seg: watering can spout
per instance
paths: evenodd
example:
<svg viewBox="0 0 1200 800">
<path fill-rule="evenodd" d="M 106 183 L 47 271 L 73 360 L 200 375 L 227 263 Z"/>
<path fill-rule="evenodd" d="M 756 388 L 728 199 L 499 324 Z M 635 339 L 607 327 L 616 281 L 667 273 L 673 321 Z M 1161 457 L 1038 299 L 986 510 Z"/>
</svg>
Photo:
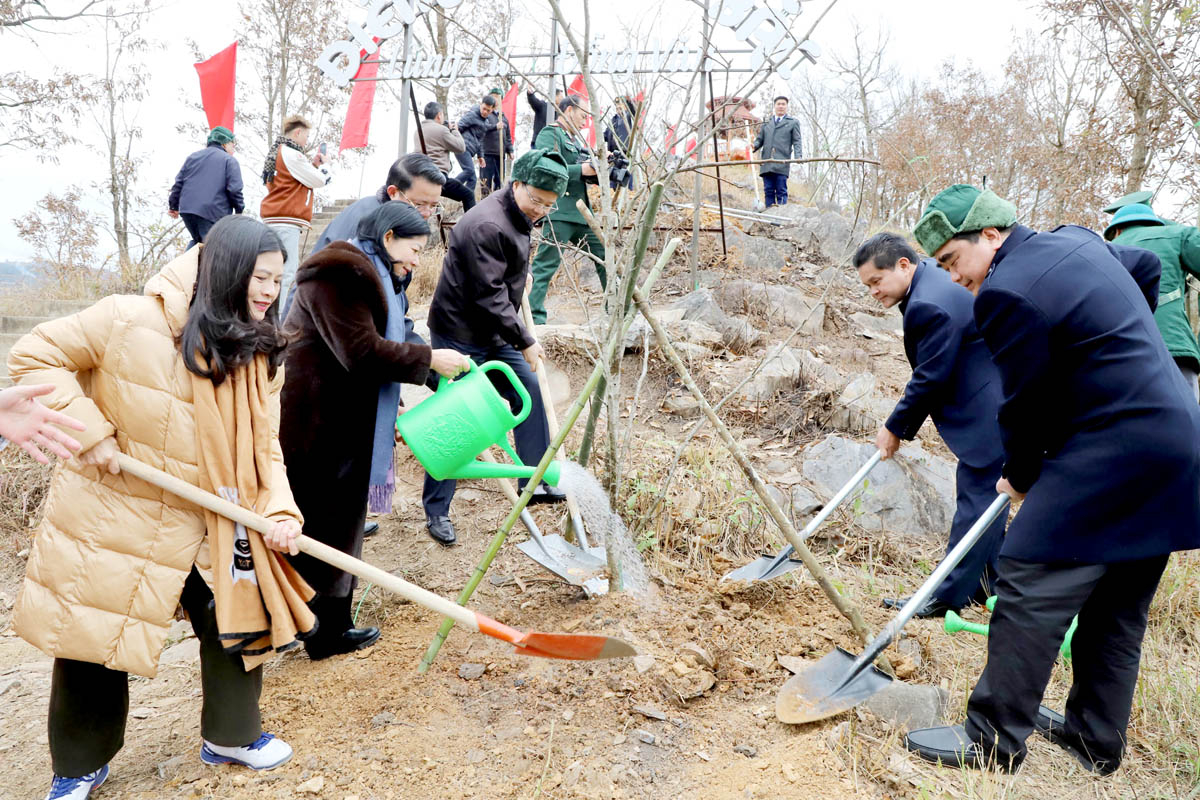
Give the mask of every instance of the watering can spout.
<svg viewBox="0 0 1200 800">
<path fill-rule="evenodd" d="M 491 462 L 471 461 L 456 469 L 453 478 L 460 479 L 517 478 L 531 478 L 536 470 L 536 466 L 527 466 L 516 464 L 506 464 Z M 561 466 L 559 461 L 552 461 L 547 468 L 543 476 L 544 482 L 557 487 L 561 474 Z"/>
</svg>

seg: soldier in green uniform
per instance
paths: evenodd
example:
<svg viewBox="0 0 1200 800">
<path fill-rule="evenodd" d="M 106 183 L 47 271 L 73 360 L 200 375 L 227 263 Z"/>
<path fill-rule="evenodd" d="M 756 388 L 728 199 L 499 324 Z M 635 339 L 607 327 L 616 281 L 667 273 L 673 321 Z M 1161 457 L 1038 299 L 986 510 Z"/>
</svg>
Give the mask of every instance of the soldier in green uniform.
<svg viewBox="0 0 1200 800">
<path fill-rule="evenodd" d="M 1170 353 L 1180 370 L 1193 396 L 1200 399 L 1200 350 L 1187 317 L 1185 297 L 1185 272 L 1200 279 L 1200 231 L 1196 227 L 1170 224 L 1155 215 L 1148 204 L 1134 203 L 1119 208 L 1104 233 L 1105 238 L 1117 244 L 1138 247 L 1152 252 L 1159 258 L 1162 268 L 1158 289 L 1159 295 L 1154 318 Z"/>
<path fill-rule="evenodd" d="M 546 322 L 545 300 L 550 282 L 561 262 L 561 247 L 570 244 L 580 246 L 592 255 L 602 287 L 606 286 L 605 249 L 601 240 L 590 227 L 576 206 L 576 201 L 581 200 L 590 209 L 585 183 L 597 183 L 595 166 L 580 157 L 587 149 L 577 135 L 589 115 L 575 96 L 568 96 L 560 102 L 560 117 L 540 130 L 534 148 L 556 151 L 568 165 L 568 181 L 566 190 L 559 198 L 542 231 L 542 239 L 532 264 L 533 285 L 530 292 L 530 308 L 534 321 L 540 324 Z"/>
</svg>

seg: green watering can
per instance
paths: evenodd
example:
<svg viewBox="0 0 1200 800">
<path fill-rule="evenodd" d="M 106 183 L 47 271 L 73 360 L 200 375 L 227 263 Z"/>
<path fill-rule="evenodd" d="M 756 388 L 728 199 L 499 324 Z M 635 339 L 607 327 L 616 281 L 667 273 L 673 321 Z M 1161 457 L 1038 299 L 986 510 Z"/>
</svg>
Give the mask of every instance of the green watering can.
<svg viewBox="0 0 1200 800">
<path fill-rule="evenodd" d="M 944 630 L 951 635 L 961 631 L 972 633 L 986 637 L 989 635 L 990 625 L 985 623 L 976 623 L 966 622 L 955 611 L 947 611 L 944 620 Z M 1060 655 L 1066 660 L 1070 660 L 1072 656 L 1071 646 L 1073 635 L 1077 626 L 1077 616 L 1072 621 L 1060 647 Z M 989 611 L 994 611 L 997 596 L 992 596 L 986 601 L 986 606 Z"/>
<path fill-rule="evenodd" d="M 434 394 L 397 419 L 396 429 L 419 462 L 434 479 L 532 478 L 536 467 L 524 465 L 508 442 L 508 432 L 527 418 L 532 406 L 529 394 L 515 373 L 505 362 L 491 361 L 479 366 L 471 362 L 468 371 L 453 381 L 442 376 Z M 520 413 L 514 416 L 507 401 L 500 395 L 486 373 L 497 370 L 505 376 L 523 402 Z M 477 461 L 476 457 L 493 445 L 499 445 L 512 458 L 512 464 Z M 560 476 L 560 463 L 550 463 L 542 479 L 547 483 L 557 486 Z"/>
</svg>

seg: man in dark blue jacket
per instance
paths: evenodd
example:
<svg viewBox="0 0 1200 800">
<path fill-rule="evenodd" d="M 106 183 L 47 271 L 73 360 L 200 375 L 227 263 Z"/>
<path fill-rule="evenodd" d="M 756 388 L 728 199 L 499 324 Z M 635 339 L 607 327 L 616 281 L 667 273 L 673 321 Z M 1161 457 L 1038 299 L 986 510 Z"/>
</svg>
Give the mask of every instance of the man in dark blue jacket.
<svg viewBox="0 0 1200 800">
<path fill-rule="evenodd" d="M 202 242 L 208 231 L 219 219 L 232 213 L 241 214 L 244 208 L 243 187 L 240 166 L 232 154 L 234 149 L 233 132 L 219 125 L 210 132 L 205 148 L 190 154 L 177 175 L 169 196 L 169 216 L 182 219 L 192 239 L 189 248 Z"/>
<path fill-rule="evenodd" d="M 474 107 L 463 114 L 458 121 L 458 129 L 462 136 L 466 146 L 464 152 L 455 156 L 463 170 L 455 178 L 473 191 L 477 184 L 477 165 L 481 170 L 485 165 L 483 148 L 484 140 L 488 133 L 495 131 L 498 123 L 497 111 L 498 103 L 494 96 L 487 94 L 482 97 L 478 106 Z"/>
<path fill-rule="evenodd" d="M 1149 607 L 1171 552 L 1200 547 L 1200 412 L 1166 348 L 1153 317 L 1160 263 L 1149 251 L 1107 244 L 1090 230 L 1068 226 L 1044 234 L 1016 224 L 1015 207 L 988 191 L 956 184 L 934 198 L 915 230 L 916 239 L 964 286 L 976 294 L 975 320 L 1002 377 L 1004 397 L 999 418 L 1006 460 L 997 489 L 1022 503 L 1002 545 L 996 607 L 991 619 L 987 664 L 969 700 L 965 725 L 910 732 L 906 745 L 924 758 L 961 766 L 1015 769 L 1026 755 L 1025 739 L 1035 727 L 1093 771 L 1105 776 L 1116 769 L 1122 757 Z M 1061 642 L 1074 615 L 1079 619 L 1072 643 L 1073 682 L 1063 717 L 1038 706 Z"/>
<path fill-rule="evenodd" d="M 974 323 L 972 294 L 954 283 L 932 258 L 919 261 L 917 253 L 903 237 L 883 231 L 860 245 L 853 259 L 860 279 L 887 309 L 898 304 L 903 316 L 904 346 L 913 373 L 898 404 L 877 434 L 876 443 L 885 460 L 895 454 L 902 440 L 913 440 L 926 418 L 931 417 L 945 443 L 959 460 L 956 476 L 957 506 L 946 550 L 952 549 L 992 502 L 1004 457 L 996 416 L 1001 400 L 1000 378 Z M 917 612 L 918 617 L 944 616 L 948 610 L 957 611 L 972 601 L 983 604 L 996 577 L 997 560 L 1007 518 L 998 518 L 958 566 L 949 574 L 926 606 Z M 900 608 L 906 600 L 884 599 L 884 605 Z"/>
</svg>

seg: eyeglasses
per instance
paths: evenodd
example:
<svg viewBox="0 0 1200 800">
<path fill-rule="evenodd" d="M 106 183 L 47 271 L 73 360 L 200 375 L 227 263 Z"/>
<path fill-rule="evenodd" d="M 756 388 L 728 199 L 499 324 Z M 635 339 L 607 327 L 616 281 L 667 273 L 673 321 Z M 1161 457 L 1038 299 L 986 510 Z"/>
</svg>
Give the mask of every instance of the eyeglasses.
<svg viewBox="0 0 1200 800">
<path fill-rule="evenodd" d="M 553 213 L 557 208 L 557 200 L 547 204 L 539 200 L 531 194 L 526 184 L 521 184 L 524 189 L 528 200 L 534 207 L 543 211 L 547 214 Z"/>
<path fill-rule="evenodd" d="M 399 190 L 400 196 L 411 206 L 415 208 L 419 211 L 429 211 L 431 215 L 441 215 L 444 209 L 443 205 L 439 202 L 429 203 L 417 203 L 413 201 L 401 190 Z"/>
</svg>

